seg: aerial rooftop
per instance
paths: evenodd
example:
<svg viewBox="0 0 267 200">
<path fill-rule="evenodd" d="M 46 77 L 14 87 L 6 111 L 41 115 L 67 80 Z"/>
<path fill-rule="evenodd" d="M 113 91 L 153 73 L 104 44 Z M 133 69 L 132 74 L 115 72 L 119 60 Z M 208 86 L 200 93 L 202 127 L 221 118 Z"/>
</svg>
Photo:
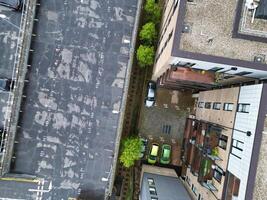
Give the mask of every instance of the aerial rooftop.
<svg viewBox="0 0 267 200">
<path fill-rule="evenodd" d="M 195 0 L 192 2 L 185 2 L 182 0 L 180 3 L 180 7 L 178 19 L 183 21 L 182 26 L 189 25 L 189 31 L 184 31 L 181 35 L 179 46 L 181 50 L 194 53 L 198 53 L 247 61 L 253 61 L 255 56 L 261 55 L 260 56 L 265 57 L 267 53 L 267 46 L 266 42 L 267 32 L 267 20 L 259 19 L 255 18 L 253 24 L 251 21 L 251 12 L 247 10 L 243 1 L 229 1 L 219 0 L 215 1 L 207 0 Z M 185 15 L 181 14 L 184 5 L 186 7 Z M 262 64 L 266 64 L 265 60 Z"/>
</svg>

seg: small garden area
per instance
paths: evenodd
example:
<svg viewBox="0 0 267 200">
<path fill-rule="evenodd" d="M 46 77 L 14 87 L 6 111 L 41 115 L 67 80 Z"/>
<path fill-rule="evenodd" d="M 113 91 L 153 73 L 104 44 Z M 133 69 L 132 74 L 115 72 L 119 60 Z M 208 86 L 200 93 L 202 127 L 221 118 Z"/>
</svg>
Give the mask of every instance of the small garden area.
<svg viewBox="0 0 267 200">
<path fill-rule="evenodd" d="M 136 59 L 137 57 L 138 65 L 143 68 L 148 66 L 152 66 L 154 62 L 156 47 L 157 49 L 158 38 L 161 18 L 162 12 L 161 6 L 153 0 L 146 0 L 144 8 L 144 13 L 143 15 L 145 20 L 144 20 L 140 31 L 138 37 L 139 35 L 139 42 L 140 44 L 137 50 Z"/>
</svg>

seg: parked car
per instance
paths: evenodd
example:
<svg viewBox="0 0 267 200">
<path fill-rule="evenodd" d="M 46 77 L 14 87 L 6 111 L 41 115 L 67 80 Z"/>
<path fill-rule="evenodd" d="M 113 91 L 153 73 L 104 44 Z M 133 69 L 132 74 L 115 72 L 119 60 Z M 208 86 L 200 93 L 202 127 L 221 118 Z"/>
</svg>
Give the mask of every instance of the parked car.
<svg viewBox="0 0 267 200">
<path fill-rule="evenodd" d="M 156 84 L 154 81 L 149 81 L 147 87 L 147 92 L 145 100 L 145 106 L 147 107 L 151 107 L 155 104 Z"/>
<path fill-rule="evenodd" d="M 155 164 L 157 161 L 158 154 L 159 148 L 159 144 L 155 143 L 153 143 L 150 150 L 148 157 L 148 163 L 153 164 Z"/>
<path fill-rule="evenodd" d="M 10 91 L 11 87 L 12 80 L 11 79 L 1 78 L 0 79 L 0 90 L 5 91 Z"/>
<path fill-rule="evenodd" d="M 171 159 L 171 146 L 167 144 L 163 144 L 162 147 L 160 162 L 162 164 L 169 164 Z"/>
<path fill-rule="evenodd" d="M 22 0 L 0 0 L 0 5 L 11 8 L 15 10 L 21 10 L 22 6 Z"/>
<path fill-rule="evenodd" d="M 145 154 L 147 146 L 148 141 L 146 141 L 148 140 L 144 138 L 140 138 L 141 142 L 141 147 L 140 158 L 143 158 Z"/>
</svg>

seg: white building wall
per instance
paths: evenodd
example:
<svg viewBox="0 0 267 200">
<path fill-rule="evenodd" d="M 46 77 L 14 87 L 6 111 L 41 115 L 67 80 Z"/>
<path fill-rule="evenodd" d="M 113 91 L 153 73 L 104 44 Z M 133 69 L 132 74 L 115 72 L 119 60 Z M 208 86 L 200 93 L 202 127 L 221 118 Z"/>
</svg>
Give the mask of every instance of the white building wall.
<svg viewBox="0 0 267 200">
<path fill-rule="evenodd" d="M 234 148 L 233 152 L 238 156 L 242 158 L 240 159 L 230 153 L 228 164 L 228 170 L 233 174 L 240 179 L 240 183 L 239 194 L 236 200 L 244 200 L 245 198 L 247 182 L 247 179 L 249 172 L 251 158 L 255 134 L 257 122 L 262 89 L 263 85 L 259 84 L 260 85 L 242 86 L 241 88 L 238 103 L 245 103 L 250 104 L 249 113 L 245 113 L 237 112 L 235 122 L 233 135 L 233 139 L 235 139 L 244 143 L 242 146 L 243 151 L 240 151 Z M 246 133 L 239 132 L 238 130 L 245 131 L 251 131 L 252 135 L 247 137 Z"/>
<path fill-rule="evenodd" d="M 245 71 L 248 72 L 252 72 L 252 74 L 246 75 L 244 75 L 248 77 L 259 78 L 267 78 L 267 71 L 256 70 L 248 68 L 241 67 L 235 66 L 226 65 L 217 63 L 207 62 L 198 60 L 182 58 L 180 57 L 176 57 L 171 60 L 170 64 L 176 64 L 179 62 L 186 62 L 193 63 L 197 64 L 195 65 L 191 68 L 199 69 L 208 70 L 214 67 L 217 67 L 224 68 L 224 69 L 217 71 L 219 72 L 227 70 L 231 68 L 231 67 L 235 67 L 239 68 L 235 71 L 230 71 L 226 73 L 228 74 L 234 74 Z"/>
</svg>

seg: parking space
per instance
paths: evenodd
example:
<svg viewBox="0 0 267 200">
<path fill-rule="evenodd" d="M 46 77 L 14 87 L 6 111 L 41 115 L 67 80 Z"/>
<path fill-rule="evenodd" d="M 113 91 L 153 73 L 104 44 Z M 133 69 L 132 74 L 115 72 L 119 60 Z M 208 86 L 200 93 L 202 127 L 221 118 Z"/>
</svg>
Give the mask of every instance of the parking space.
<svg viewBox="0 0 267 200">
<path fill-rule="evenodd" d="M 156 103 L 154 107 L 148 108 L 143 105 L 141 111 L 139 125 L 139 135 L 144 138 L 148 138 L 148 150 L 153 142 L 160 144 L 160 148 L 164 144 L 168 144 L 172 146 L 172 157 L 171 164 L 176 165 L 180 165 L 180 148 L 182 144 L 183 134 L 185 125 L 185 121 L 193 107 L 194 103 L 194 99 L 192 97 L 192 93 L 188 92 L 184 92 L 174 91 L 161 88 L 157 89 Z"/>
</svg>

